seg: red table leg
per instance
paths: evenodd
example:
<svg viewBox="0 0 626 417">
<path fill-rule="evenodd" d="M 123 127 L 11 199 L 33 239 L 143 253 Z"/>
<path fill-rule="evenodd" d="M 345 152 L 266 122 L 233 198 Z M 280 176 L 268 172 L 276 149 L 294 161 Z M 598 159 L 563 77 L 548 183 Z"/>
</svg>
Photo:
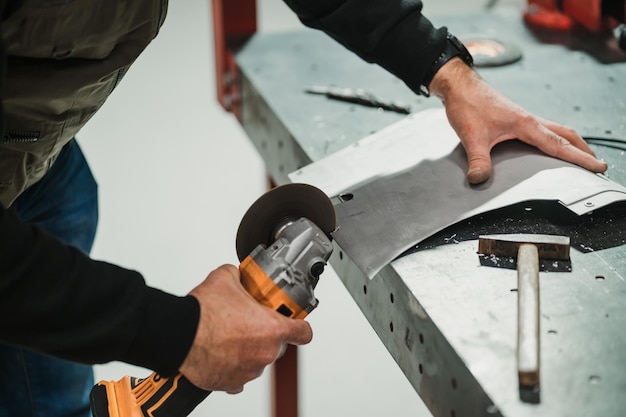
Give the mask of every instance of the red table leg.
<svg viewBox="0 0 626 417">
<path fill-rule="evenodd" d="M 257 27 L 256 0 L 212 0 L 213 26 L 214 38 L 217 99 L 223 107 L 240 119 L 239 107 L 239 73 L 233 53 L 246 42 L 246 40 L 256 32 Z M 285 353 L 274 365 L 272 371 L 272 417 L 298 417 L 298 363 L 297 350 L 295 346 L 288 345 Z M 268 184 L 270 188 L 276 185 L 270 180 Z"/>
<path fill-rule="evenodd" d="M 272 378 L 272 384 L 273 388 L 272 397 L 272 417 L 298 417 L 298 351 L 296 346 L 288 345 L 285 354 L 274 364 Z"/>
</svg>

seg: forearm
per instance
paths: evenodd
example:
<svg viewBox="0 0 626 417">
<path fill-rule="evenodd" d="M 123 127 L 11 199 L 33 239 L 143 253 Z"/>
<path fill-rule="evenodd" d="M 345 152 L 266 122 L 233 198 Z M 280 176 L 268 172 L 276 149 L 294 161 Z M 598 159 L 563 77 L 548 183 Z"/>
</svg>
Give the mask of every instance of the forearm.
<svg viewBox="0 0 626 417">
<path fill-rule="evenodd" d="M 198 302 L 192 297 L 177 297 L 146 286 L 140 274 L 108 263 L 93 261 L 76 249 L 62 244 L 35 226 L 19 222 L 9 211 L 0 207 L 0 318 L 0 340 L 6 343 L 19 345 L 55 356 L 85 363 L 97 363 L 119 360 L 167 373 L 174 372 L 183 361 L 194 338 L 199 316 Z"/>
<path fill-rule="evenodd" d="M 194 297 L 177 297 L 146 286 L 143 277 L 138 273 L 103 262 L 93 261 L 76 249 L 63 244 L 33 225 L 20 222 L 12 213 L 0 204 L 0 341 L 21 346 L 66 359 L 88 363 L 97 363 L 118 360 L 145 367 L 165 373 L 175 372 L 187 355 L 196 332 L 199 319 L 199 305 Z M 0 41 L 0 92 L 4 84 L 6 60 L 4 44 Z M 0 133 L 4 135 L 4 102 L 0 98 Z M 4 8 L 5 0 L 0 0 L 0 16 L 11 11 Z"/>
<path fill-rule="evenodd" d="M 420 93 L 420 86 L 426 74 L 445 46 L 447 32 L 446 28 L 435 29 L 429 20 L 421 14 L 422 2 L 417 0 L 284 0 L 293 9 L 305 25 L 322 30 L 365 60 L 369 62 L 378 64 L 401 79 L 416 93 Z"/>
</svg>

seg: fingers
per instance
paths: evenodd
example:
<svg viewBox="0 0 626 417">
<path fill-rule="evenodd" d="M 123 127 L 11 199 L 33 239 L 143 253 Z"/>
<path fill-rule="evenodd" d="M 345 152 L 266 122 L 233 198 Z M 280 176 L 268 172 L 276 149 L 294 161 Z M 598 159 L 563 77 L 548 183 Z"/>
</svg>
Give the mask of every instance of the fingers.
<svg viewBox="0 0 626 417">
<path fill-rule="evenodd" d="M 469 141 L 464 144 L 466 150 L 468 163 L 467 178 L 470 184 L 479 184 L 487 180 L 491 176 L 492 170 L 492 164 L 490 154 L 490 150 L 484 143 L 475 141 Z"/>
<path fill-rule="evenodd" d="M 297 320 L 285 317 L 279 313 L 272 310 L 272 314 L 281 322 L 284 327 L 281 329 L 282 337 L 285 343 L 296 345 L 303 345 L 309 343 L 312 339 L 312 330 L 310 324 L 303 320 Z M 224 265 L 217 269 L 229 275 L 232 280 L 232 283 L 238 287 L 243 292 L 251 298 L 250 294 L 246 292 L 240 282 L 240 274 L 238 268 L 232 265 Z M 266 309 L 260 303 L 257 308 L 262 309 Z M 253 305 L 256 306 L 258 302 L 255 299 Z"/>
<path fill-rule="evenodd" d="M 469 165 L 467 174 L 467 178 L 470 184 L 479 184 L 484 182 L 491 176 L 492 170 L 491 165 L 491 161 L 489 157 L 485 158 L 481 155 L 476 155 L 472 157 L 468 157 L 468 161 Z"/>
<path fill-rule="evenodd" d="M 210 276 L 216 274 L 223 274 L 227 277 L 238 282 L 239 282 L 240 278 L 240 274 L 238 269 L 235 265 L 229 264 L 224 264 L 219 267 L 214 271 L 210 274 Z"/>
<path fill-rule="evenodd" d="M 242 391 L 243 393 L 244 388 L 242 385 L 241 387 L 227 391 L 228 394 L 232 394 L 232 395 L 241 393 Z"/>
<path fill-rule="evenodd" d="M 312 329 L 309 323 L 303 320 L 297 320 L 288 318 L 275 311 L 270 314 L 275 314 L 278 319 L 282 321 L 284 328 L 282 331 L 284 342 L 293 345 L 301 345 L 308 344 L 312 339 Z M 234 265 L 224 265 L 217 269 L 221 270 L 225 273 L 229 274 L 234 281 L 235 285 L 245 292 L 245 290 L 240 282 L 240 272 Z M 255 304 L 259 301 L 255 300 Z M 260 304 L 258 308 L 262 308 Z"/>
<path fill-rule="evenodd" d="M 521 140 L 536 147 L 548 155 L 577 165 L 590 171 L 597 173 L 605 172 L 609 167 L 606 163 L 597 159 L 594 153 L 585 141 L 571 128 L 549 121 L 541 119 L 533 119 L 532 122 L 522 123 L 523 129 L 517 135 L 512 133 L 506 136 L 513 138 L 517 137 Z M 463 138 L 463 144 L 466 150 L 468 163 L 467 179 L 472 184 L 479 184 L 489 179 L 493 169 L 490 154 L 491 147 L 506 138 L 502 137 L 494 140 L 490 138 L 486 139 L 469 137 Z"/>
<path fill-rule="evenodd" d="M 285 336 L 285 342 L 289 344 L 296 345 L 302 345 L 310 343 L 312 339 L 313 335 L 312 329 L 309 323 L 303 320 L 295 319 L 285 319 L 289 320 L 287 332 Z"/>
<path fill-rule="evenodd" d="M 543 119 L 539 119 L 540 123 L 544 126 L 551 131 L 564 138 L 576 147 L 589 154 L 595 156 L 595 154 L 582 137 L 578 135 L 575 130 L 566 126 L 547 120 Z"/>
<path fill-rule="evenodd" d="M 224 391 L 235 394 L 242 391 L 244 384 L 258 377 L 267 366 L 279 358 L 287 344 L 300 345 L 308 343 L 312 340 L 312 331 L 310 325 L 303 320 L 290 319 L 259 303 L 245 290 L 240 281 L 240 270 L 232 265 L 223 265 L 211 272 L 207 278 L 190 293 L 197 298 L 200 304 L 200 318 L 195 340 L 180 370 L 193 384 L 207 390 Z"/>
<path fill-rule="evenodd" d="M 214 270 L 206 277 L 204 281 L 191 291 L 190 294 L 195 294 L 197 295 L 207 291 L 206 288 L 212 285 L 219 281 L 225 281 L 230 283 L 239 282 L 240 278 L 239 270 L 236 266 L 229 264 L 225 264 L 220 266 Z"/>
<path fill-rule="evenodd" d="M 542 151 L 549 155 L 577 165 L 590 171 L 598 173 L 604 172 L 608 169 L 608 165 L 604 162 L 597 159 L 594 153 L 583 139 L 573 129 L 548 121 L 542 121 L 537 124 L 537 132 L 532 132 L 527 138 L 519 137 L 524 141 L 535 146 Z"/>
<path fill-rule="evenodd" d="M 608 169 L 608 165 L 604 162 L 597 159 L 592 155 L 575 146 L 566 140 L 555 134 L 556 138 L 554 139 L 557 143 L 554 153 L 547 151 L 543 151 L 558 158 L 575 164 L 588 170 L 596 173 L 600 173 L 604 172 Z M 542 147 L 539 148 L 543 150 Z"/>
</svg>

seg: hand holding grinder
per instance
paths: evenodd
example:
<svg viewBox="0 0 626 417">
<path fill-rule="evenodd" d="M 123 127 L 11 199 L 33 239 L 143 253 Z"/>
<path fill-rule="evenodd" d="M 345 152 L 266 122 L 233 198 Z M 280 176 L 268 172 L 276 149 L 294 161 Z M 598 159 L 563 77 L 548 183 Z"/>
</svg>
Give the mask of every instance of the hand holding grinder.
<svg viewBox="0 0 626 417">
<path fill-rule="evenodd" d="M 242 219 L 237 233 L 236 250 L 241 263 L 239 267 L 243 287 L 259 302 L 290 318 L 302 319 L 319 304 L 313 291 L 333 249 L 330 233 L 335 230 L 335 212 L 332 204 L 326 195 L 315 187 L 304 184 L 288 184 L 274 189 L 261 196 L 248 210 Z M 185 417 L 211 393 L 193 385 L 180 373 L 169 379 L 154 373 L 143 379 L 126 376 L 118 381 L 100 381 L 91 391 L 91 407 L 94 417 Z"/>
</svg>

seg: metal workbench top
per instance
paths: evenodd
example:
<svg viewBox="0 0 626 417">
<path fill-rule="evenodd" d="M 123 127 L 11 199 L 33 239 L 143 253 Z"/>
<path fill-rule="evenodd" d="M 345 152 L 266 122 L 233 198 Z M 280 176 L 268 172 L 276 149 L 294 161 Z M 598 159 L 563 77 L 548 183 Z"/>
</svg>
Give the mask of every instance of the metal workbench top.
<svg viewBox="0 0 626 417">
<path fill-rule="evenodd" d="M 339 246 L 331 257 L 332 266 L 412 385 L 435 416 L 621 416 L 626 414 L 626 258 L 626 207 L 619 203 L 580 218 L 567 215 L 544 202 L 529 202 L 465 221 L 441 231 L 386 266 L 372 281 L 365 277 Z M 240 121 L 266 163 L 268 171 L 278 184 L 290 182 L 287 175 L 401 119 L 404 115 L 306 94 L 303 90 L 316 84 L 363 88 L 379 96 L 407 103 L 414 112 L 442 105 L 436 100 L 416 96 L 402 83 L 377 66 L 367 64 L 323 34 L 310 30 L 254 35 L 237 55 L 237 64 L 242 75 Z M 579 38 L 551 39 L 525 29 L 518 10 L 498 9 L 490 12 L 436 19 L 435 24 L 445 25 L 462 40 L 480 35 L 514 43 L 522 49 L 523 60 L 505 67 L 477 69 L 486 80 L 520 104 L 537 114 L 573 127 L 586 138 L 626 140 L 626 62 L 609 58 L 605 51 Z M 519 229 L 575 233 L 591 250 L 571 250 L 571 273 L 541 273 L 541 392 L 529 393 L 518 390 L 516 366 L 516 271 L 481 267 L 476 253 L 478 233 L 515 231 Z M 608 177 L 626 186 L 623 144 L 612 147 L 594 144 L 595 153 L 609 163 Z"/>
</svg>

